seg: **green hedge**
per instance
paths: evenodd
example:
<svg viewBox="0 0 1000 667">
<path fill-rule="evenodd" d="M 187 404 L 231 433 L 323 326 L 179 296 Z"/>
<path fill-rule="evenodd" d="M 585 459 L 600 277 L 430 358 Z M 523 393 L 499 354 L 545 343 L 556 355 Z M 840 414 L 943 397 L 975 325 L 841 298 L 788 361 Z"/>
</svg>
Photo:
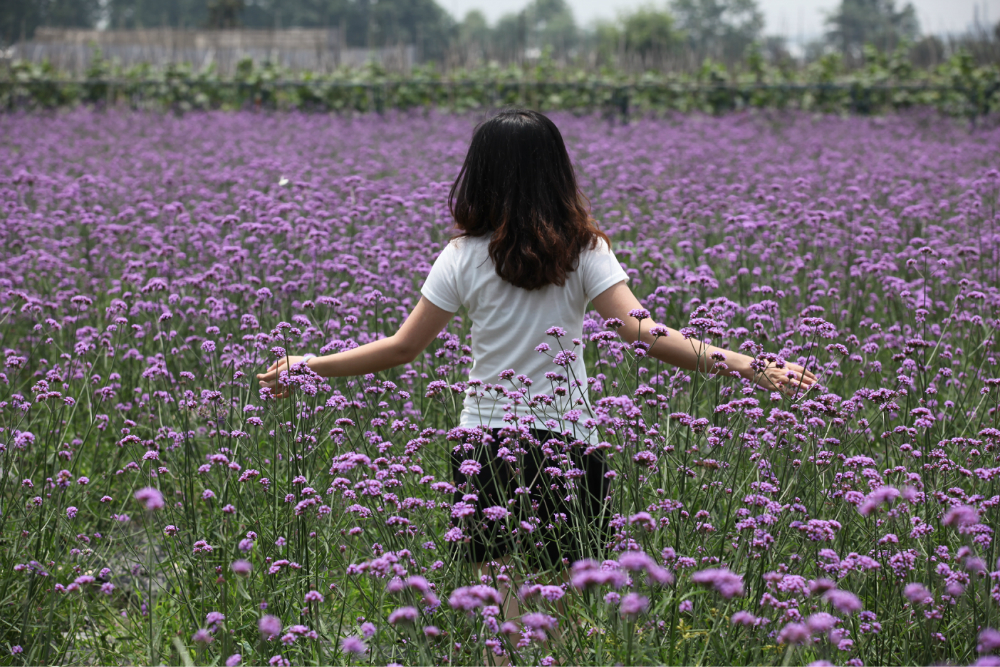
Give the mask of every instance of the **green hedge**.
<svg viewBox="0 0 1000 667">
<path fill-rule="evenodd" d="M 83 79 L 73 79 L 48 65 L 19 61 L 0 69 L 0 107 L 9 110 L 68 107 L 82 104 L 113 105 L 174 110 L 262 108 L 361 112 L 434 107 L 460 111 L 516 103 L 544 110 L 559 109 L 586 111 L 601 109 L 624 115 L 668 111 L 720 113 L 748 107 L 793 108 L 826 112 L 867 114 L 918 106 L 933 107 L 945 113 L 976 119 L 1000 109 L 1000 66 L 975 66 L 970 55 L 960 52 L 935 70 L 915 71 L 903 57 L 882 55 L 871 49 L 865 67 L 847 72 L 837 55 L 829 55 L 803 69 L 783 70 L 768 66 L 753 52 L 740 71 L 730 71 L 718 63 L 706 62 L 699 71 L 688 74 L 650 72 L 636 76 L 605 69 L 598 73 L 559 67 L 547 60 L 531 67 L 485 67 L 442 74 L 430 66 L 416 68 L 406 75 L 389 73 L 375 65 L 323 74 L 288 72 L 272 65 L 243 60 L 232 78 L 221 78 L 211 69 L 196 71 L 184 65 L 155 69 L 147 65 L 123 69 L 98 56 Z"/>
</svg>

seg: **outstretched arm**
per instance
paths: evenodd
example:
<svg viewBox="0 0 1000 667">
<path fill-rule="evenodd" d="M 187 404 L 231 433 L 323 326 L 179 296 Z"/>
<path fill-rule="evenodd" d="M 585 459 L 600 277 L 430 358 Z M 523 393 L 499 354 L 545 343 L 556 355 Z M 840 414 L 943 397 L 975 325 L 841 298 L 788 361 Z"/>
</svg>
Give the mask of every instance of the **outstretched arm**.
<svg viewBox="0 0 1000 667">
<path fill-rule="evenodd" d="M 660 325 L 649 319 L 641 322 L 641 340 L 651 346 L 648 352 L 650 356 L 683 369 L 715 372 L 716 361 L 711 358 L 712 353 L 723 353 L 727 370 L 734 370 L 765 388 L 784 390 L 794 393 L 796 389 L 801 393 L 816 382 L 815 374 L 790 361 L 781 370 L 771 364 L 764 371 L 755 371 L 750 364 L 752 358 L 736 351 L 722 349 L 692 338 L 686 340 L 679 331 Z M 628 313 L 643 308 L 623 280 L 593 298 L 593 305 L 604 319 L 617 318 L 625 324 L 617 331 L 626 342 L 634 342 L 640 332 L 640 321 Z M 657 337 L 651 332 L 654 327 L 662 327 L 668 335 Z"/>
<path fill-rule="evenodd" d="M 357 376 L 384 370 L 413 361 L 435 338 L 455 314 L 435 306 L 425 298 L 421 297 L 417 304 L 395 334 L 340 353 L 309 358 L 305 363 L 320 376 L 329 377 Z M 282 358 L 270 366 L 266 372 L 257 375 L 261 387 L 269 387 L 276 392 L 276 397 L 288 396 L 287 388 L 277 394 L 277 381 L 279 372 L 303 360 L 301 356 Z"/>
</svg>

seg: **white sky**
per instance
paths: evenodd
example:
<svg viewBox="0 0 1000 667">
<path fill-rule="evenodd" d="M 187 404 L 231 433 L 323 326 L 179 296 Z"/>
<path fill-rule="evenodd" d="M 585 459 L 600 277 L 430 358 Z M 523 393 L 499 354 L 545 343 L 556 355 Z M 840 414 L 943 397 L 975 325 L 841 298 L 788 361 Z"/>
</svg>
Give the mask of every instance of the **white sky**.
<svg viewBox="0 0 1000 667">
<path fill-rule="evenodd" d="M 801 36 L 807 40 L 822 35 L 824 14 L 839 5 L 840 0 L 757 0 L 766 18 L 765 32 L 770 35 L 783 35 L 795 43 Z M 917 11 L 922 32 L 935 34 L 963 32 L 972 24 L 976 5 L 981 19 L 985 16 L 992 25 L 1000 19 L 1000 0 L 910 0 Z M 528 0 L 438 0 L 442 5 L 459 20 L 471 9 L 480 9 L 492 24 L 504 13 L 517 11 L 528 4 Z M 598 18 L 614 18 L 617 12 L 644 4 L 644 0 L 568 0 L 579 24 L 586 25 Z M 662 6 L 666 4 L 666 0 L 652 0 L 652 4 Z M 906 0 L 896 0 L 896 7 L 903 7 Z"/>
</svg>

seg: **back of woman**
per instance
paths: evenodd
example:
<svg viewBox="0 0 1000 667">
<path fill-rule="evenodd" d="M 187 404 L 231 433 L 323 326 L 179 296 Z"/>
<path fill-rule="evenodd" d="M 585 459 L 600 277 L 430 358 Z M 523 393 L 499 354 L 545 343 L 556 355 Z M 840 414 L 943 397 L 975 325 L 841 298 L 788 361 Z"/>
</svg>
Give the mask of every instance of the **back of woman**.
<svg viewBox="0 0 1000 667">
<path fill-rule="evenodd" d="M 628 278 L 603 238 L 594 249 L 586 248 L 580 253 L 578 268 L 568 275 L 563 286 L 551 284 L 532 290 L 517 287 L 500 277 L 490 256 L 488 237 L 463 237 L 451 241 L 439 256 L 420 292 L 435 305 L 453 312 L 465 307 L 472 325 L 472 348 L 473 364 L 469 376 L 472 386 L 466 397 L 459 426 L 468 428 L 479 426 L 497 428 L 504 425 L 504 406 L 511 403 L 499 390 L 485 391 L 484 385 L 497 383 L 509 391 L 529 378 L 531 395 L 551 398 L 532 409 L 521 404 L 512 410 L 521 422 L 535 427 L 556 430 L 580 428 L 579 436 L 589 435 L 590 430 L 562 420 L 572 410 L 578 411 L 581 424 L 591 415 L 588 397 L 587 373 L 579 343 L 583 336 L 582 325 L 589 301 L 609 287 Z"/>
<path fill-rule="evenodd" d="M 543 394 L 538 408 L 516 407 L 511 411 L 523 424 L 560 431 L 568 425 L 561 420 L 572 409 L 589 418 L 587 374 L 582 357 L 574 349 L 582 336 L 582 323 L 588 301 L 613 285 L 629 279 L 612 253 L 609 240 L 591 218 L 560 132 L 548 118 L 530 110 L 511 110 L 497 114 L 477 127 L 461 172 L 451 190 L 449 202 L 459 233 L 438 257 L 422 289 L 422 295 L 440 308 L 454 312 L 464 305 L 472 322 L 473 368 L 459 426 L 497 428 L 504 425 L 504 405 L 511 403 L 500 393 L 482 388 L 514 373 L 532 385 L 532 394 Z M 570 427 L 577 421 L 571 413 Z M 508 379 L 505 388 L 515 388 Z"/>
</svg>

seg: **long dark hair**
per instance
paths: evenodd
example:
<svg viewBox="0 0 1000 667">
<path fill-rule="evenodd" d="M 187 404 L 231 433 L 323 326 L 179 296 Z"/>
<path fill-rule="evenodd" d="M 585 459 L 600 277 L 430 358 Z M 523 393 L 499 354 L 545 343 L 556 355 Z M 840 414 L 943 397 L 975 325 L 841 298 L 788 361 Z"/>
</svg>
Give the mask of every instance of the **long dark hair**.
<svg viewBox="0 0 1000 667">
<path fill-rule="evenodd" d="M 574 170 L 561 135 L 553 122 L 539 112 L 521 109 L 502 110 L 476 127 L 464 164 L 449 194 L 449 207 L 461 233 L 455 237 L 491 235 L 488 251 L 499 277 L 518 287 L 533 291 L 551 284 L 563 286 L 569 273 L 576 269 L 581 251 L 587 247 L 595 248 L 599 238 L 611 245 L 607 235 L 600 231 L 590 216 L 587 200 L 579 190 Z"/>
</svg>

